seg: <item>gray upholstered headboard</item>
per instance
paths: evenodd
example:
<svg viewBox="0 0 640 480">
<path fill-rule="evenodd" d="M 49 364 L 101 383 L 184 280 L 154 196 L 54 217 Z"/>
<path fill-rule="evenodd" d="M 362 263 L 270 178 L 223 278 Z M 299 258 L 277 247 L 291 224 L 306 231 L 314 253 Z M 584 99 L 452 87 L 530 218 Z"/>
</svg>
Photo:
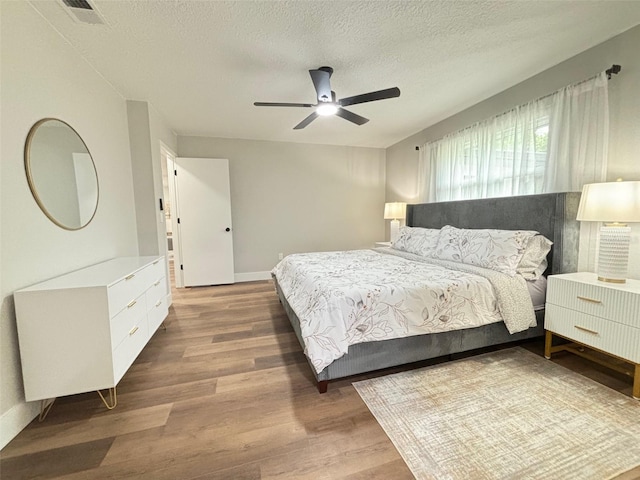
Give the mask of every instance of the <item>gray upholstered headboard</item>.
<svg viewBox="0 0 640 480">
<path fill-rule="evenodd" d="M 548 258 L 550 268 L 547 273 L 564 273 L 577 271 L 579 226 L 576 216 L 580 198 L 579 192 L 545 194 L 433 203 L 412 205 L 407 206 L 407 225 L 428 228 L 440 228 L 446 225 L 450 225 L 461 228 L 487 228 L 511 230 L 535 230 L 555 242 Z"/>
</svg>

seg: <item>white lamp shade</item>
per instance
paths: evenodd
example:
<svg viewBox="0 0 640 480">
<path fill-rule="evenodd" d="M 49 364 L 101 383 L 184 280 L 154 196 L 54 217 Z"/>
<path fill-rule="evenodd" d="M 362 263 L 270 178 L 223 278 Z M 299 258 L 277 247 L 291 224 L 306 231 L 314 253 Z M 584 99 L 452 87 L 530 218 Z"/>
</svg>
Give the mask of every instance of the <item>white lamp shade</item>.
<svg viewBox="0 0 640 480">
<path fill-rule="evenodd" d="M 618 182 L 596 183 L 584 185 L 577 215 L 577 220 L 584 221 L 613 222 L 625 223 L 640 222 L 640 181 L 623 181 Z"/>
<path fill-rule="evenodd" d="M 405 219 L 406 213 L 406 203 L 400 202 L 391 202 L 389 203 L 385 203 L 384 215 L 384 219 L 389 219 L 393 220 L 400 219 Z"/>
</svg>

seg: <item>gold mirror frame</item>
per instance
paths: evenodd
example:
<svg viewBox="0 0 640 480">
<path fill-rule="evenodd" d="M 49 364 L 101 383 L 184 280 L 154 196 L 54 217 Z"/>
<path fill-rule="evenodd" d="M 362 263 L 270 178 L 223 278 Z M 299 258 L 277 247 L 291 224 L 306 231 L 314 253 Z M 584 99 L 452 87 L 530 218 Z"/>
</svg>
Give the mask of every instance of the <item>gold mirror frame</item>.
<svg viewBox="0 0 640 480">
<path fill-rule="evenodd" d="M 27 179 L 31 192 L 37 204 L 44 214 L 56 225 L 66 230 L 72 231 L 79 230 L 85 227 L 92 221 L 96 214 L 99 201 L 99 185 L 97 172 L 93 158 L 89 150 L 84 141 L 74 128 L 62 120 L 55 118 L 43 118 L 34 124 L 29 131 L 25 144 L 24 157 L 24 162 Z M 57 122 L 71 131 L 82 144 L 91 161 L 91 165 L 95 184 L 95 201 L 89 206 L 92 210 L 86 221 L 84 222 L 80 216 L 77 224 L 69 225 L 65 223 L 54 215 L 51 211 L 51 205 L 47 206 L 41 195 L 38 191 L 36 179 L 38 175 L 34 170 L 32 163 L 32 158 L 33 142 L 39 128 L 47 122 Z M 80 209 L 80 202 L 77 198 L 78 193 L 77 184 L 75 192 L 78 206 Z M 69 154 L 76 153 L 86 153 L 84 152 L 69 152 Z M 50 179 L 55 182 L 55 177 Z"/>
</svg>

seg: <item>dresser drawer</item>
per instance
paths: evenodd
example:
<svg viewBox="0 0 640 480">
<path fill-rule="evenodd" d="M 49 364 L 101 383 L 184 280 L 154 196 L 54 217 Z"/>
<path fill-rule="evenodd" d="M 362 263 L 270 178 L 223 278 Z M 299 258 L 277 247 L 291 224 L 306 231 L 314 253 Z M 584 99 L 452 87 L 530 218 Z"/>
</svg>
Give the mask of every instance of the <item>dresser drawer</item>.
<svg viewBox="0 0 640 480">
<path fill-rule="evenodd" d="M 575 311 L 607 319 L 640 329 L 640 296 L 631 292 L 593 284 L 578 282 L 551 276 L 548 278 L 547 304 L 559 305 Z"/>
<path fill-rule="evenodd" d="M 159 278 L 154 281 L 146 292 L 147 306 L 148 309 L 151 309 L 158 301 L 166 296 L 166 281 L 164 276 Z"/>
<path fill-rule="evenodd" d="M 142 294 L 137 298 L 133 300 L 111 320 L 111 341 L 112 349 L 115 349 L 128 335 L 131 330 L 138 324 L 140 320 L 146 313 L 149 308 L 146 301 L 146 294 Z"/>
<path fill-rule="evenodd" d="M 156 301 L 157 302 L 148 306 L 149 310 L 147 315 L 149 331 L 149 335 L 152 336 L 161 324 L 166 318 L 168 314 L 168 309 L 166 297 L 162 297 L 162 298 Z"/>
<path fill-rule="evenodd" d="M 164 257 L 155 260 L 154 262 L 147 266 L 147 271 L 149 278 L 150 283 L 155 281 L 159 278 L 166 276 L 165 267 Z"/>
<path fill-rule="evenodd" d="M 125 338 L 114 350 L 113 357 L 114 383 L 117 384 L 147 343 L 148 339 L 148 333 L 147 318 L 146 315 L 141 318 L 137 324 L 130 329 Z"/>
<path fill-rule="evenodd" d="M 109 311 L 111 318 L 124 309 L 134 300 L 144 293 L 148 288 L 152 281 L 146 267 L 145 268 L 130 274 L 126 277 L 108 288 L 108 293 Z"/>
<path fill-rule="evenodd" d="M 595 348 L 633 362 L 640 363 L 640 329 L 631 327 L 593 316 L 547 303 L 545 314 L 545 329 L 564 337 Z"/>
</svg>

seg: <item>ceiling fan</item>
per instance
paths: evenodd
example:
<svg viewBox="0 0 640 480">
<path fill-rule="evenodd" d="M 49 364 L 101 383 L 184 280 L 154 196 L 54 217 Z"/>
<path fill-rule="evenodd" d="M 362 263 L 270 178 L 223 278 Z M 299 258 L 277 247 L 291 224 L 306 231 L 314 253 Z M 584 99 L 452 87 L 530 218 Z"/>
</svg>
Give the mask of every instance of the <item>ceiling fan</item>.
<svg viewBox="0 0 640 480">
<path fill-rule="evenodd" d="M 345 109 L 343 107 L 400 96 L 400 90 L 396 87 L 353 96 L 340 99 L 336 101 L 336 94 L 331 90 L 330 79 L 333 72 L 333 68 L 324 66 L 314 70 L 309 70 L 310 75 L 317 93 L 317 104 L 299 103 L 254 102 L 254 106 L 296 107 L 313 108 L 316 110 L 294 127 L 294 129 L 303 129 L 319 116 L 323 116 L 336 115 L 342 118 L 358 125 L 363 125 L 370 120 Z"/>
</svg>

